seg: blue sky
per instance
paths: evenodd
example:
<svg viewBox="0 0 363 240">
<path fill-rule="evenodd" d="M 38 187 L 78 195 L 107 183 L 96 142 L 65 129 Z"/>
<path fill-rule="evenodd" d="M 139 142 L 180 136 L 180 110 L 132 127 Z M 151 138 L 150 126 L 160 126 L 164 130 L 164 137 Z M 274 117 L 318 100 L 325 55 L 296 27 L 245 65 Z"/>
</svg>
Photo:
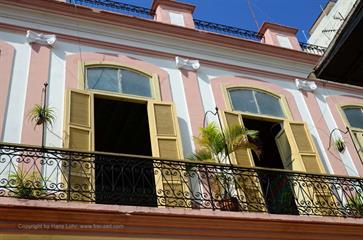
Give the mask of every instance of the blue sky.
<svg viewBox="0 0 363 240">
<path fill-rule="evenodd" d="M 327 0 L 250 0 L 256 16 L 259 26 L 265 21 L 273 22 L 297 28 L 300 30 L 304 30 L 307 36 L 311 26 L 321 11 L 321 6 L 325 6 Z M 193 17 L 203 20 L 239 27 L 250 30 L 257 31 L 258 29 L 250 13 L 247 0 L 179 0 L 177 1 L 191 3 L 197 6 Z M 149 8 L 152 4 L 152 0 L 117 0 L 121 2 Z M 301 31 L 299 31 L 298 36 L 299 40 L 305 42 L 305 38 Z"/>
</svg>

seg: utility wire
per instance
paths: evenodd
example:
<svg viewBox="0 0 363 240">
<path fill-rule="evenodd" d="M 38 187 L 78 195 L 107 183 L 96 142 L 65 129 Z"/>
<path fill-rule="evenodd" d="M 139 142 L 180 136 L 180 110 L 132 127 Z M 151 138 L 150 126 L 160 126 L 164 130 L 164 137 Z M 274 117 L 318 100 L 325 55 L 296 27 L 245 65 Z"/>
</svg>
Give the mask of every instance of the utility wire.
<svg viewBox="0 0 363 240">
<path fill-rule="evenodd" d="M 259 24 L 258 22 L 254 11 L 253 8 L 251 1 L 252 0 L 246 0 L 249 8 L 249 10 L 256 25 L 257 29 L 259 29 Z"/>
</svg>

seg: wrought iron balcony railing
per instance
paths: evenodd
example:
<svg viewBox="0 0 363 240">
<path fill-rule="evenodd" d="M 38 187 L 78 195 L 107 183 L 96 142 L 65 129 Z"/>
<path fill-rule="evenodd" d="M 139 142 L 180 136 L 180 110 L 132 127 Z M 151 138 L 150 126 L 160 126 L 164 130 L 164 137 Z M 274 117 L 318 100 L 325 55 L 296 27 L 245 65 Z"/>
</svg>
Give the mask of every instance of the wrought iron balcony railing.
<svg viewBox="0 0 363 240">
<path fill-rule="evenodd" d="M 195 26 L 197 29 L 204 30 L 220 34 L 225 35 L 231 36 L 239 38 L 251 40 L 259 42 L 263 39 L 263 36 L 257 32 L 252 31 L 239 28 L 235 27 L 233 27 L 221 24 L 204 21 L 202 20 L 194 19 Z"/>
<path fill-rule="evenodd" d="M 118 1 L 114 0 L 67 0 L 68 3 L 85 6 L 102 9 L 108 11 L 124 14 L 148 19 L 153 19 L 154 15 L 154 12 L 150 9 L 133 5 L 129 4 L 122 3 Z"/>
<path fill-rule="evenodd" d="M 52 149 L 4 144 L 0 144 L 0 196 L 30 199 L 43 199 L 63 201 L 77 201 L 90 202 L 98 204 L 114 204 L 121 205 L 178 207 L 186 209 L 209 209 L 225 211 L 239 211 L 266 212 L 276 214 L 311 215 L 346 217 L 363 217 L 363 179 L 358 178 L 322 175 L 255 168 L 245 168 L 227 165 L 196 162 L 166 160 L 155 158 L 93 152 L 80 152 L 61 149 Z"/>
<path fill-rule="evenodd" d="M 326 48 L 316 45 L 300 42 L 299 41 L 300 46 L 302 50 L 302 51 L 313 54 L 319 55 L 323 55 L 325 53 L 326 49 Z"/>
</svg>

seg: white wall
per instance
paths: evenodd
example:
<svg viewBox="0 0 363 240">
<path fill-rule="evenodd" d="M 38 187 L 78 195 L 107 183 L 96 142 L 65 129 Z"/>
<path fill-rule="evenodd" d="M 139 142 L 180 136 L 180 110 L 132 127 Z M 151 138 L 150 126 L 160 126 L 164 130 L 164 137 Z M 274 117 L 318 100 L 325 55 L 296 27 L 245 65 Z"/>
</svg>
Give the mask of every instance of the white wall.
<svg viewBox="0 0 363 240">
<path fill-rule="evenodd" d="M 324 47 L 328 47 L 331 42 L 338 31 L 354 5 L 357 0 L 338 0 L 333 7 L 329 13 L 325 9 L 322 15 L 323 17 L 320 22 L 316 27 L 309 38 L 308 43 L 318 45 Z"/>
</svg>

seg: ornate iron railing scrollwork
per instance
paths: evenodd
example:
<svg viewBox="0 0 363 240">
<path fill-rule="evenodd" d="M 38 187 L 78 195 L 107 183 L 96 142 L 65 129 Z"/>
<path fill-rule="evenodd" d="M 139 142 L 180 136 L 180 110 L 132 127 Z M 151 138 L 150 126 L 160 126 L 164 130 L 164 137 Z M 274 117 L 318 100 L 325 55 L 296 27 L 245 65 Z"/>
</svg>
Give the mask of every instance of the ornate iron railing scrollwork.
<svg viewBox="0 0 363 240">
<path fill-rule="evenodd" d="M 233 165 L 228 165 L 198 162 L 165 160 L 157 158 L 119 154 L 73 151 L 65 149 L 55 149 L 0 143 L 0 196 L 28 199 L 42 199 L 62 201 L 76 201 L 106 204 L 158 207 L 168 207 L 190 209 L 208 209 L 226 211 L 268 212 L 274 214 L 305 215 L 312 215 L 346 217 L 363 217 L 363 178 L 313 174 L 258 168 L 244 168 Z"/>
</svg>

